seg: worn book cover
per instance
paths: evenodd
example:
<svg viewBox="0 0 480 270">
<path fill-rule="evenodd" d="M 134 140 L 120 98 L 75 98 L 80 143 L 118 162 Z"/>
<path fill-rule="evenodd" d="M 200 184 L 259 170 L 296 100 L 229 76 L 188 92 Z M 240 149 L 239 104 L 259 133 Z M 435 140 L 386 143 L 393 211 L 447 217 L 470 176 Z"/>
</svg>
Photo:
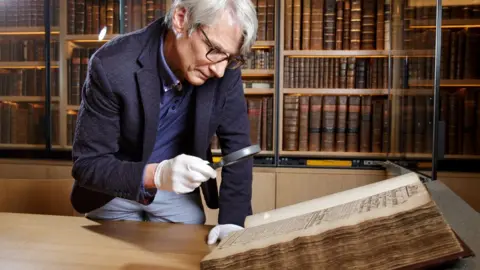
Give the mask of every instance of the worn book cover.
<svg viewBox="0 0 480 270">
<path fill-rule="evenodd" d="M 432 266 L 464 256 L 466 249 L 458 239 L 441 214 L 425 186 L 414 172 L 382 181 L 266 212 L 248 216 L 245 223 L 245 229 L 232 233 L 222 240 L 216 248 L 201 261 L 201 269 L 391 269 L 409 269 Z"/>
</svg>

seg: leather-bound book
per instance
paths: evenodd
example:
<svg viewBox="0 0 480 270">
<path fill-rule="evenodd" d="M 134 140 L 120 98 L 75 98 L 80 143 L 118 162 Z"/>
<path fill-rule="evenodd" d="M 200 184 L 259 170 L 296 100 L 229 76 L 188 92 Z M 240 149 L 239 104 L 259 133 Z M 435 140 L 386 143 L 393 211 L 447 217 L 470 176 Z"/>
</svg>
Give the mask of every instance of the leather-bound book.
<svg viewBox="0 0 480 270">
<path fill-rule="evenodd" d="M 299 96 L 295 95 L 284 95 L 283 114 L 283 150 L 290 151 L 298 151 L 299 125 Z"/>
<path fill-rule="evenodd" d="M 335 143 L 336 120 L 337 110 L 336 106 L 337 102 L 337 96 L 324 96 L 323 101 L 322 123 L 321 146 L 321 151 L 329 152 L 334 151 Z"/>
<path fill-rule="evenodd" d="M 470 248 L 462 243 L 445 220 L 428 190 L 415 173 L 410 173 L 280 208 L 247 216 L 243 229 L 230 233 L 200 261 L 200 270 L 239 269 L 356 269 L 361 270 L 414 269 L 438 267 L 463 257 L 474 255 Z"/>
<path fill-rule="evenodd" d="M 336 0 L 325 0 L 324 26 L 323 35 L 324 33 L 323 43 L 324 41 L 323 49 L 326 50 L 333 50 L 335 49 L 336 23 Z"/>
<path fill-rule="evenodd" d="M 480 136 L 480 93 L 477 92 L 476 101 L 476 130 L 475 135 L 476 133 L 476 138 L 479 138 Z M 478 140 L 475 140 L 476 146 L 476 154 L 479 155 L 480 155 L 480 140 L 476 139 Z"/>
<path fill-rule="evenodd" d="M 375 9 L 376 5 L 375 0 L 362 0 L 362 5 L 361 38 L 361 49 L 367 50 L 371 50 L 375 49 L 375 32 L 376 34 L 375 25 Z"/>
<path fill-rule="evenodd" d="M 414 119 L 415 123 L 414 128 L 414 146 L 413 153 L 425 153 L 425 146 L 426 124 L 426 118 L 427 120 L 426 111 L 427 107 L 425 106 L 426 102 L 426 96 L 414 96 L 415 107 L 414 105 Z"/>
<path fill-rule="evenodd" d="M 306 64 L 306 58 L 298 58 L 297 61 L 298 65 L 299 65 L 297 70 L 298 72 L 298 85 L 295 87 L 301 88 L 305 88 L 306 80 L 305 68 Z"/>
<path fill-rule="evenodd" d="M 70 34 L 75 34 L 76 32 L 75 30 L 76 26 L 75 15 L 76 5 L 75 0 L 67 0 L 67 33 Z"/>
<path fill-rule="evenodd" d="M 359 141 L 360 123 L 361 101 L 361 96 L 348 96 L 348 105 L 347 128 L 347 139 L 346 137 L 347 145 L 347 152 L 359 152 Z"/>
<path fill-rule="evenodd" d="M 338 50 L 342 50 L 343 46 L 342 47 L 343 41 L 343 28 L 344 12 L 343 14 L 344 8 L 344 0 L 336 0 L 336 31 L 335 42 L 336 40 L 335 49 Z"/>
<path fill-rule="evenodd" d="M 382 152 L 385 153 L 390 152 L 390 101 L 388 98 L 383 101 L 383 122 L 382 120 L 383 126 L 383 133 L 382 138 L 383 136 L 382 147 Z"/>
<path fill-rule="evenodd" d="M 392 0 L 384 0 L 384 48 L 382 49 L 386 50 L 390 50 L 391 48 L 390 38 L 391 12 L 391 4 Z M 381 0 L 376 0 L 379 1 L 383 1 Z"/>
<path fill-rule="evenodd" d="M 311 0 L 311 19 L 310 42 L 310 46 L 311 50 L 323 50 L 323 39 L 324 11 L 323 13 L 324 5 L 324 0 Z"/>
<path fill-rule="evenodd" d="M 311 96 L 310 100 L 309 117 L 309 151 L 320 151 L 320 145 L 322 113 L 322 100 L 323 96 Z"/>
<path fill-rule="evenodd" d="M 257 5 L 257 16 L 258 24 L 257 39 L 260 40 L 266 40 L 267 31 L 266 26 L 267 28 L 267 0 L 258 0 Z"/>
<path fill-rule="evenodd" d="M 285 27 L 284 32 L 285 30 L 284 37 L 284 49 L 287 50 L 292 50 L 293 48 L 293 6 L 294 0 L 285 0 Z"/>
<path fill-rule="evenodd" d="M 343 36 L 343 40 L 342 44 L 343 50 L 349 50 L 350 48 L 350 38 L 351 18 L 351 0 L 344 0 L 343 19 L 343 32 L 342 30 Z"/>
<path fill-rule="evenodd" d="M 313 74 L 314 78 L 314 84 L 313 88 L 320 88 L 321 86 L 321 78 L 322 70 L 320 66 L 322 62 L 323 63 L 321 58 L 313 58 L 314 62 L 314 70 Z"/>
<path fill-rule="evenodd" d="M 319 84 L 320 82 L 319 88 L 327 88 L 327 78 L 326 80 L 328 73 L 328 58 L 320 58 L 319 61 L 319 74 L 318 72 L 319 78 Z"/>
<path fill-rule="evenodd" d="M 271 41 L 275 40 L 275 0 L 267 0 L 267 10 L 266 29 L 266 40 L 270 40 Z"/>
<path fill-rule="evenodd" d="M 376 39 L 375 46 L 377 50 L 383 50 L 385 46 L 385 40 L 384 42 L 385 34 L 385 19 L 384 12 L 385 12 L 384 8 L 385 4 L 384 0 L 376 0 Z"/>
<path fill-rule="evenodd" d="M 302 50 L 308 50 L 310 49 L 311 27 L 311 1 L 313 0 L 302 0 L 302 26 L 301 24 L 302 32 L 302 41 L 301 46 Z"/>
<path fill-rule="evenodd" d="M 346 88 L 351 89 L 355 88 L 355 83 L 356 71 L 355 73 L 356 67 L 356 59 L 353 57 L 349 57 L 351 58 L 347 58 L 347 83 Z"/>
<path fill-rule="evenodd" d="M 293 70 L 290 70 L 290 64 L 291 58 L 290 58 L 287 56 L 285 56 L 284 59 L 284 72 L 283 77 L 284 75 L 283 86 L 285 88 L 289 88 L 291 87 L 290 82 L 290 75 L 291 71 L 293 74 Z"/>
<path fill-rule="evenodd" d="M 407 153 L 413 153 L 414 145 L 414 111 L 415 109 L 414 96 L 409 96 L 403 97 L 404 103 L 404 117 L 403 122 L 404 126 L 402 129 L 404 132 L 404 148 Z"/>
<path fill-rule="evenodd" d="M 346 137 L 347 123 L 348 97 L 346 96 L 338 96 L 337 113 L 336 133 L 335 136 L 336 142 L 335 151 L 340 152 L 345 152 L 346 150 Z"/>
<path fill-rule="evenodd" d="M 273 97 L 269 97 L 267 101 L 267 149 L 265 149 L 270 151 L 273 150 L 273 117 L 274 119 L 273 112 Z"/>
<path fill-rule="evenodd" d="M 254 144 L 261 144 L 261 128 L 262 116 L 261 118 L 262 110 L 262 99 L 260 98 L 254 98 L 249 97 L 247 100 L 248 116 L 250 123 L 250 133 L 251 143 Z"/>
<path fill-rule="evenodd" d="M 362 1 L 360 0 L 351 0 L 351 21 L 350 28 L 351 26 L 350 35 L 350 49 L 353 50 L 360 50 L 361 48 L 361 40 L 362 18 Z"/>
<path fill-rule="evenodd" d="M 457 48 L 457 55 L 455 71 L 455 78 L 458 79 L 463 79 L 464 77 L 464 73 L 465 57 L 466 59 L 465 52 L 465 47 L 466 37 L 465 30 L 461 29 L 463 30 L 458 31 L 457 34 L 458 41 Z"/>
<path fill-rule="evenodd" d="M 85 0 L 76 0 L 75 3 L 75 34 L 85 34 L 85 16 L 86 18 L 85 9 Z"/>
<path fill-rule="evenodd" d="M 425 149 L 424 153 L 430 153 L 432 152 L 433 142 L 433 122 L 434 118 L 433 117 L 433 101 L 434 103 L 433 97 L 429 96 L 425 99 L 426 105 L 426 124 Z"/>
<path fill-rule="evenodd" d="M 360 89 L 365 89 L 366 87 L 366 59 L 364 58 L 357 58 L 356 61 L 355 81 L 355 88 Z"/>
<path fill-rule="evenodd" d="M 458 138 L 457 130 L 458 128 L 458 121 L 457 116 L 458 106 L 458 102 L 456 93 L 453 93 L 448 95 L 448 106 L 448 112 L 447 116 L 448 120 L 447 133 L 447 140 L 448 144 L 447 153 L 450 154 L 457 154 L 458 152 L 457 144 Z"/>
<path fill-rule="evenodd" d="M 455 31 L 451 33 L 450 51 L 450 55 L 449 74 L 449 79 L 455 79 L 457 63 L 456 64 L 457 59 L 458 41 L 458 36 Z"/>
<path fill-rule="evenodd" d="M 340 64 L 339 79 L 338 77 L 339 84 L 339 88 L 343 89 L 347 88 L 347 58 L 340 58 L 339 60 Z"/>
<path fill-rule="evenodd" d="M 382 120 L 383 114 L 383 99 L 375 98 L 372 102 L 372 152 L 377 153 L 383 152 L 382 151 L 382 128 L 383 124 Z"/>
<path fill-rule="evenodd" d="M 305 95 L 304 96 L 300 96 L 299 103 L 300 103 L 299 122 L 299 139 L 298 150 L 301 151 L 308 151 L 309 129 L 309 101 L 310 97 Z"/>
<path fill-rule="evenodd" d="M 360 133 L 360 152 L 371 152 L 371 134 L 372 104 L 372 96 L 361 96 L 361 110 Z"/>
<path fill-rule="evenodd" d="M 464 124 L 465 114 L 464 116 L 465 108 L 466 91 L 470 91 L 465 88 L 461 88 L 457 90 L 457 109 L 456 113 L 457 121 L 457 148 L 458 154 L 463 154 L 463 145 Z"/>
<path fill-rule="evenodd" d="M 339 78 L 340 72 L 340 58 L 333 58 L 334 64 L 333 81 L 333 88 L 339 88 L 340 80 L 340 76 Z"/>
<path fill-rule="evenodd" d="M 261 121 L 261 145 L 260 143 L 261 150 L 267 150 L 267 130 L 268 126 L 267 124 L 268 114 L 267 116 L 268 99 L 271 97 L 262 97 L 262 102 Z"/>
<path fill-rule="evenodd" d="M 475 106 L 480 106 L 475 104 L 475 91 L 472 91 L 472 89 L 468 89 L 465 94 L 464 108 L 463 127 L 463 154 L 467 155 L 471 155 L 475 154 L 475 131 L 474 127 L 475 123 Z M 477 123 L 480 120 L 480 119 L 477 119 Z"/>
<path fill-rule="evenodd" d="M 302 23 L 302 0 L 293 0 L 293 50 L 300 50 L 302 41 L 301 35 L 302 33 L 301 29 Z"/>
<path fill-rule="evenodd" d="M 442 29 L 442 39 L 441 54 L 440 63 L 441 61 L 440 73 L 441 79 L 448 79 L 449 77 L 450 56 L 451 42 L 451 29 Z"/>
</svg>

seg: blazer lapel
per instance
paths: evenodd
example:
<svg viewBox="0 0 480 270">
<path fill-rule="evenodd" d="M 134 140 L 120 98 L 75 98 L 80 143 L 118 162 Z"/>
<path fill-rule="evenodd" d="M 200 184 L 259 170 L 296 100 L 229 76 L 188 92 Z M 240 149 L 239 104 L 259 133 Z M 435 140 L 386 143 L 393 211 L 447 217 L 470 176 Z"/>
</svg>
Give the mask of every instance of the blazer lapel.
<svg viewBox="0 0 480 270">
<path fill-rule="evenodd" d="M 160 110 L 160 97 L 161 85 L 157 68 L 157 62 L 159 46 L 159 40 L 158 31 L 154 31 L 148 41 L 141 53 L 138 59 L 138 63 L 140 64 L 140 69 L 135 73 L 139 90 L 139 94 L 141 98 L 142 106 L 144 114 L 144 127 L 143 150 L 142 155 L 144 160 L 148 159 L 152 148 L 155 142 L 157 130 L 159 110 Z"/>
<path fill-rule="evenodd" d="M 207 149 L 209 144 L 209 129 L 210 117 L 212 112 L 213 106 L 213 100 L 215 91 L 215 87 L 210 83 L 206 83 L 205 85 L 198 87 L 195 91 L 196 95 L 195 106 L 195 111 L 194 132 L 195 136 L 194 143 L 194 154 L 206 160 Z"/>
</svg>

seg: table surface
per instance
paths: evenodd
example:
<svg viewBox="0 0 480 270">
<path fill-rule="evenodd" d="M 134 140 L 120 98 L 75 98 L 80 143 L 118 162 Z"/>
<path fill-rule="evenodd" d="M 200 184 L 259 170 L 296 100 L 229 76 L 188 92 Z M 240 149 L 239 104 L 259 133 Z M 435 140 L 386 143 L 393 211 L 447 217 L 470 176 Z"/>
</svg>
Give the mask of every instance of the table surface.
<svg viewBox="0 0 480 270">
<path fill-rule="evenodd" d="M 210 226 L 139 222 L 95 222 L 82 217 L 53 216 L 25 214 L 0 213 L 0 269 L 60 269 L 64 270 L 77 269 L 121 269 L 125 270 L 140 269 L 199 269 L 201 260 L 213 247 L 206 244 L 206 240 Z"/>
<path fill-rule="evenodd" d="M 5 213 L 0 213 L 0 269 L 60 269 L 64 270 L 79 269 L 121 269 L 125 270 L 140 269 L 200 269 L 200 260 L 214 248 L 206 244 L 206 239 L 211 226 L 119 221 L 115 222 L 95 222 L 82 217 L 74 217 Z M 452 269 L 473 269 L 480 268 L 480 217 L 478 213 L 442 183 L 437 180 L 426 184 L 438 206 L 448 222 L 456 232 L 473 251 L 478 256 L 459 261 Z"/>
</svg>

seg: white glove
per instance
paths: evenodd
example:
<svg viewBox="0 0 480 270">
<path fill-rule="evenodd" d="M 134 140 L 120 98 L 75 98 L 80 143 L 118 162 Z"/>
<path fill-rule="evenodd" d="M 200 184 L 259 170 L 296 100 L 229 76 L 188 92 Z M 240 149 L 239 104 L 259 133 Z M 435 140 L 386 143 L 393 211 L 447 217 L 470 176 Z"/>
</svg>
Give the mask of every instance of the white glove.
<svg viewBox="0 0 480 270">
<path fill-rule="evenodd" d="M 216 178 L 216 171 L 208 165 L 208 161 L 189 155 L 181 154 L 172 159 L 165 160 L 158 164 L 155 170 L 154 181 L 156 188 L 161 190 L 172 191 L 178 194 L 191 192 L 198 187 L 204 182 L 212 178 Z"/>
<path fill-rule="evenodd" d="M 223 239 L 231 233 L 237 231 L 244 229 L 243 227 L 233 224 L 220 224 L 222 225 L 217 225 L 213 228 L 210 231 L 208 237 L 208 244 L 211 245 L 215 243 L 219 240 L 221 241 Z"/>
</svg>

